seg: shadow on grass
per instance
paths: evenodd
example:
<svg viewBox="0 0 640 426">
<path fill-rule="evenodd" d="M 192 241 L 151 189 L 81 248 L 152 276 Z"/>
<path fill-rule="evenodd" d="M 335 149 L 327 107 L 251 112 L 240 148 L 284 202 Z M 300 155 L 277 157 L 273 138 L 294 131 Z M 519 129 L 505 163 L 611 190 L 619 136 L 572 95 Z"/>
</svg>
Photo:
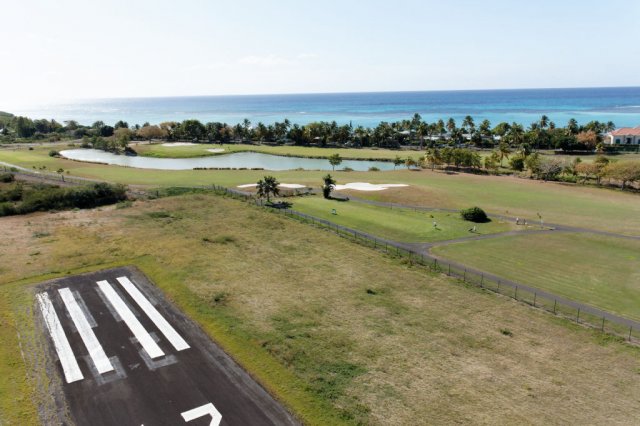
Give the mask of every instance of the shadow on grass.
<svg viewBox="0 0 640 426">
<path fill-rule="evenodd" d="M 277 209 L 289 209 L 292 207 L 292 203 L 287 201 L 280 201 L 276 203 L 272 202 L 269 202 L 265 203 L 265 206 Z"/>
</svg>

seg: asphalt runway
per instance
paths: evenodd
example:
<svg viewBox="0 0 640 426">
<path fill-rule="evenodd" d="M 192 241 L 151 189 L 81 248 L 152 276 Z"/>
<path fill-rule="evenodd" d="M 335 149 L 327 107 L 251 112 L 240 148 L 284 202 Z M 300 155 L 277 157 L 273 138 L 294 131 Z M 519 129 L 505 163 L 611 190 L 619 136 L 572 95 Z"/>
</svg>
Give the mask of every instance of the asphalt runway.
<svg viewBox="0 0 640 426">
<path fill-rule="evenodd" d="M 47 344 L 50 372 L 56 374 L 61 395 L 55 396 L 58 421 L 80 425 L 146 425 L 290 425 L 299 424 L 282 405 L 277 402 L 227 355 L 194 323 L 164 299 L 160 291 L 137 269 L 126 267 L 58 279 L 38 285 L 36 295 L 36 313 Z"/>
</svg>

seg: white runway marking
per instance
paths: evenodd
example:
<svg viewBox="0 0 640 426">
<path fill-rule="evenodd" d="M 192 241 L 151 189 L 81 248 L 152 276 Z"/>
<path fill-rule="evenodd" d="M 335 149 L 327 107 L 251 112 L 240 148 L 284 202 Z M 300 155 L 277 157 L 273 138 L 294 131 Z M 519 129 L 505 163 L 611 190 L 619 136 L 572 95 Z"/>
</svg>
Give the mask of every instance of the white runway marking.
<svg viewBox="0 0 640 426">
<path fill-rule="evenodd" d="M 222 416 L 211 402 L 204 405 L 190 410 L 182 413 L 181 414 L 185 422 L 189 422 L 197 418 L 203 417 L 208 415 L 212 417 L 211 418 L 210 426 L 217 426 L 221 423 Z"/>
<path fill-rule="evenodd" d="M 138 341 L 152 359 L 164 356 L 164 352 L 160 348 L 120 297 L 106 280 L 96 282 L 100 289 L 105 296 L 122 319 L 127 325 Z"/>
<path fill-rule="evenodd" d="M 95 335 L 88 321 L 83 312 L 69 288 L 58 289 L 58 291 L 82 339 L 97 370 L 101 374 L 115 370 Z"/>
<path fill-rule="evenodd" d="M 80 369 L 58 317 L 47 293 L 41 293 L 36 296 L 47 327 L 52 338 L 54 346 L 60 360 L 67 383 L 78 381 L 83 379 L 83 375 Z"/>
<path fill-rule="evenodd" d="M 167 321 L 138 289 L 127 277 L 119 277 L 117 280 L 164 335 L 171 343 L 177 351 L 180 351 L 191 348 L 187 343 Z"/>
</svg>

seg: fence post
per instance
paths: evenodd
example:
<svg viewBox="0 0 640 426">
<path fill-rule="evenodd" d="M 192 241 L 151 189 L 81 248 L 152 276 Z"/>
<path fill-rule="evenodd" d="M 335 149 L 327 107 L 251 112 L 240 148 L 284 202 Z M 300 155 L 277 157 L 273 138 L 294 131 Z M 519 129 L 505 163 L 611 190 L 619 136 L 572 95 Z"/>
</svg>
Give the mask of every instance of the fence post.
<svg viewBox="0 0 640 426">
<path fill-rule="evenodd" d="M 515 294 L 514 296 L 515 300 L 519 300 L 517 299 L 518 287 L 518 286 L 516 286 L 515 289 Z"/>
<path fill-rule="evenodd" d="M 484 286 L 483 287 L 484 280 L 484 276 L 485 275 L 481 274 L 481 281 L 480 285 L 482 289 Z"/>
<path fill-rule="evenodd" d="M 497 287 L 497 291 L 499 294 L 500 290 L 500 286 L 501 282 L 502 281 L 498 280 Z"/>
<path fill-rule="evenodd" d="M 450 276 L 451 274 L 451 265 L 449 262 L 448 267 L 448 274 L 446 275 Z"/>
<path fill-rule="evenodd" d="M 578 324 L 579 322 L 580 308 L 578 308 L 577 312 L 577 316 L 576 321 Z"/>
<path fill-rule="evenodd" d="M 556 309 L 557 301 L 558 300 L 554 299 L 554 304 L 553 313 L 556 314 Z"/>
<path fill-rule="evenodd" d="M 536 307 L 537 292 L 536 294 L 534 291 L 534 295 L 533 306 Z"/>
<path fill-rule="evenodd" d="M 466 270 L 465 268 L 463 278 L 463 282 L 466 282 Z"/>
<path fill-rule="evenodd" d="M 628 340 L 631 341 L 632 331 L 632 326 L 630 326 Z"/>
<path fill-rule="evenodd" d="M 605 318 L 603 314 L 601 329 L 602 332 L 604 332 L 604 330 Z"/>
<path fill-rule="evenodd" d="M 437 259 L 434 259 L 434 267 L 433 265 L 434 270 L 437 270 Z"/>
</svg>

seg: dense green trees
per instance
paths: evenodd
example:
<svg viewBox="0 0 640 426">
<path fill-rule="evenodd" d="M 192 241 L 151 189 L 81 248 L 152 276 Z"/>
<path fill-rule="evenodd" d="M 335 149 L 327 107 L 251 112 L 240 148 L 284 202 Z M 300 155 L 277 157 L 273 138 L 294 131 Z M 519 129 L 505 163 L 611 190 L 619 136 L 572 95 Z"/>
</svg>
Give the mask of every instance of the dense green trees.
<svg viewBox="0 0 640 426">
<path fill-rule="evenodd" d="M 516 147 L 526 143 L 537 149 L 561 149 L 566 151 L 593 150 L 601 143 L 603 134 L 616 128 L 613 123 L 594 121 L 581 125 L 574 119 L 570 120 L 565 127 L 558 127 L 544 115 L 525 129 L 522 124 L 501 122 L 494 126 L 486 119 L 477 124 L 472 116 L 465 116 L 459 128 L 454 118 L 427 123 L 417 112 L 411 118 L 394 122 L 380 122 L 376 127 L 366 128 L 362 126 L 340 125 L 335 122 L 313 122 L 303 125 L 291 123 L 288 119 L 270 124 L 260 122 L 253 124 L 247 119 L 234 125 L 221 122 L 211 122 L 203 123 L 198 120 L 190 119 L 179 122 L 164 122 L 154 126 L 148 123 L 131 125 L 121 119 L 112 126 L 99 120 L 88 126 L 84 126 L 75 121 L 68 121 L 63 125 L 53 120 L 32 120 L 26 117 L 16 117 L 6 114 L 0 117 L 0 138 L 33 138 L 38 139 L 55 135 L 59 137 L 80 138 L 84 136 L 110 138 L 120 129 L 129 129 L 131 139 L 150 139 L 185 140 L 209 143 L 222 143 L 256 141 L 267 143 L 292 143 L 299 145 L 372 147 L 398 148 L 402 145 L 413 145 L 420 148 L 448 145 L 470 144 L 480 147 L 494 147 L 501 143 Z"/>
</svg>

